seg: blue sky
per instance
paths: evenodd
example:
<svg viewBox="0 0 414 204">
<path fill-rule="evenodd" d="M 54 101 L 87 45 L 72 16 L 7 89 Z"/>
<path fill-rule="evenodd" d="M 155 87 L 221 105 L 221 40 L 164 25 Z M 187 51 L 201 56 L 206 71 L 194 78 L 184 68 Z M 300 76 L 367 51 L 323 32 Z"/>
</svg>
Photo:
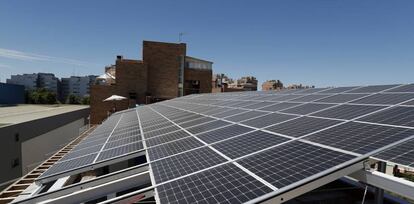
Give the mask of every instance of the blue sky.
<svg viewBox="0 0 414 204">
<path fill-rule="evenodd" d="M 246 1 L 189 1 L 128 1 L 124 0 L 100 1 L 69 0 L 65 1 L 37 1 L 4 0 L 0 2 L 0 82 L 11 74 L 41 72 L 52 72 L 61 77 L 73 75 L 102 74 L 105 65 L 113 63 L 117 54 L 127 58 L 141 59 L 142 40 L 178 42 L 178 33 L 184 32 L 183 41 L 188 44 L 187 55 L 214 61 L 213 68 L 215 72 L 223 72 L 234 78 L 246 75 L 256 76 L 260 82 L 269 79 L 279 79 L 286 84 L 301 83 L 319 87 L 332 86 L 402 83 L 414 82 L 414 1 L 350 0 L 289 0 L 279 1 L 275 0 L 263 1 L 256 0 Z"/>
</svg>

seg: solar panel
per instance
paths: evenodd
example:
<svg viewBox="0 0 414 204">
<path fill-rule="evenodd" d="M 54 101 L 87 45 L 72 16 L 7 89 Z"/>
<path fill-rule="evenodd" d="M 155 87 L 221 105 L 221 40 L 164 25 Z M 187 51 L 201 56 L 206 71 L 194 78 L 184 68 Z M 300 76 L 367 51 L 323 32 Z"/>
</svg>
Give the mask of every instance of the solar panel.
<svg viewBox="0 0 414 204">
<path fill-rule="evenodd" d="M 285 103 L 281 103 L 268 106 L 265 107 L 260 109 L 260 110 L 271 111 L 277 111 L 289 108 L 295 106 L 301 105 L 303 103 L 295 103 L 283 102 Z"/>
<path fill-rule="evenodd" d="M 391 105 L 396 104 L 412 99 L 414 99 L 414 93 L 395 94 L 391 94 L 379 93 L 380 94 L 375 94 L 371 96 L 365 97 L 365 98 L 354 101 L 351 103 L 368 104 L 380 104 Z"/>
<path fill-rule="evenodd" d="M 182 130 L 178 130 L 180 131 L 177 131 L 169 133 L 156 137 L 151 138 L 147 140 L 146 141 L 146 145 L 149 147 L 165 143 L 180 139 L 191 135 Z"/>
<path fill-rule="evenodd" d="M 94 153 L 99 152 L 103 145 L 103 144 L 101 145 L 96 145 L 91 147 L 85 148 L 75 151 L 71 152 L 71 154 L 67 154 L 61 159 L 58 161 L 61 162 L 67 160 L 72 159 Z"/>
<path fill-rule="evenodd" d="M 328 90 L 321 91 L 318 93 L 340 93 L 348 91 L 357 88 L 355 87 L 335 87 L 337 88 L 326 89 Z"/>
<path fill-rule="evenodd" d="M 243 102 L 232 104 L 232 107 L 242 107 L 255 104 L 258 102 L 254 101 L 243 101 Z"/>
<path fill-rule="evenodd" d="M 303 90 L 298 92 L 298 93 L 303 94 L 310 94 L 318 92 L 319 93 L 322 91 L 329 89 L 330 88 L 312 88 L 308 89 L 303 89 Z"/>
<path fill-rule="evenodd" d="M 164 128 L 151 131 L 147 132 L 144 133 L 146 139 L 147 139 L 157 136 L 169 133 L 175 131 L 179 130 L 181 129 L 177 126 L 170 126 L 165 128 Z"/>
<path fill-rule="evenodd" d="M 100 147 L 102 147 L 106 141 L 108 139 L 106 138 L 100 138 L 96 140 L 82 141 L 83 142 L 79 144 L 74 148 L 72 149 L 71 153 L 75 151 L 81 150 L 86 148 L 90 148 L 95 146 L 100 145 Z M 66 156 L 70 155 L 68 154 L 64 155 Z"/>
<path fill-rule="evenodd" d="M 268 95 L 260 98 L 261 100 L 268 101 L 273 101 L 278 100 L 276 99 L 286 95 L 282 94 L 276 94 L 274 95 Z"/>
<path fill-rule="evenodd" d="M 393 147 L 385 150 L 379 153 L 374 155 L 375 158 L 378 158 L 386 161 L 390 161 L 395 163 L 400 164 L 407 166 L 414 167 L 414 139 L 411 139 Z"/>
<path fill-rule="evenodd" d="M 297 117 L 298 116 L 284 114 L 274 113 L 260 117 L 248 120 L 241 122 L 243 124 L 254 127 L 259 128 L 263 128 L 272 125 L 292 119 Z"/>
<path fill-rule="evenodd" d="M 276 98 L 273 100 L 271 101 L 288 101 L 293 99 L 302 97 L 302 95 L 286 95 Z"/>
<path fill-rule="evenodd" d="M 188 131 L 194 134 L 202 133 L 203 132 L 210 131 L 210 130 L 218 128 L 223 127 L 230 124 L 230 123 L 223 121 L 219 120 L 215 120 L 215 121 L 210 122 L 195 126 L 191 127 L 187 129 Z"/>
<path fill-rule="evenodd" d="M 249 109 L 253 109 L 253 110 L 262 108 L 266 106 L 268 106 L 276 103 L 273 102 L 260 102 L 258 103 L 247 106 L 246 106 L 242 108 Z"/>
<path fill-rule="evenodd" d="M 106 120 L 103 124 L 94 130 L 87 138 L 82 141 L 63 158 L 57 162 L 42 174 L 39 178 L 40 179 L 72 171 L 76 169 L 93 165 L 104 161 L 108 161 L 130 154 L 144 150 L 143 149 L 142 139 L 138 131 L 139 129 L 138 124 L 138 120 L 136 111 L 127 111 L 120 114 L 114 115 Z"/>
<path fill-rule="evenodd" d="M 221 107 L 210 107 L 210 110 L 203 113 L 204 114 L 209 115 L 213 115 L 213 114 L 225 112 L 227 110 L 229 110 L 229 108 Z"/>
<path fill-rule="evenodd" d="M 124 133 L 122 134 L 112 134 L 107 141 L 108 142 L 110 142 L 122 139 L 124 138 L 133 137 L 141 138 L 140 133 L 139 129 L 138 131 L 137 129 L 136 131 Z"/>
<path fill-rule="evenodd" d="M 108 141 L 104 146 L 103 150 L 120 146 L 127 144 L 128 144 L 141 141 L 142 139 L 140 135 L 135 136 L 127 137 L 113 141 Z"/>
<path fill-rule="evenodd" d="M 325 130 L 304 138 L 304 139 L 334 147 L 341 149 L 350 151 L 362 154 L 365 154 L 377 149 L 381 148 L 398 141 L 409 137 L 414 135 L 414 130 L 412 129 L 392 127 L 378 125 L 368 124 L 353 122 L 349 122 L 344 124 Z"/>
<path fill-rule="evenodd" d="M 319 173 L 355 158 L 355 156 L 342 153 L 316 146 L 297 141 L 293 141 L 270 149 L 248 157 L 237 162 L 252 172 L 278 188 L 282 188 L 311 176 Z"/>
<path fill-rule="evenodd" d="M 187 122 L 191 120 L 200 119 L 198 118 L 203 118 L 204 116 L 199 115 L 195 114 L 191 114 L 191 115 L 183 117 L 182 117 L 175 119 L 170 119 L 173 121 L 178 124 L 185 122 Z"/>
<path fill-rule="evenodd" d="M 397 85 L 374 85 L 372 86 L 368 86 L 362 87 L 348 91 L 346 92 L 349 93 L 373 93 L 387 90 L 388 89 L 399 86 Z"/>
<path fill-rule="evenodd" d="M 409 101 L 405 103 L 402 104 L 404 105 L 414 105 L 414 100 L 410 101 Z"/>
<path fill-rule="evenodd" d="M 212 116 L 220 118 L 227 117 L 233 115 L 239 114 L 247 111 L 248 110 L 236 109 L 231 109 L 229 110 L 221 113 L 213 114 Z"/>
<path fill-rule="evenodd" d="M 368 95 L 369 94 L 339 94 L 318 100 L 315 102 L 333 103 L 343 103 L 358 99 Z"/>
<path fill-rule="evenodd" d="M 197 135 L 197 137 L 207 143 L 213 143 L 222 140 L 227 139 L 234 136 L 249 132 L 255 130 L 250 128 L 238 125 L 231 125 L 225 127 L 214 130 Z"/>
<path fill-rule="evenodd" d="M 398 87 L 385 91 L 386 92 L 414 92 L 414 84 L 408 84 L 406 85 L 405 85 Z"/>
<path fill-rule="evenodd" d="M 315 116 L 324 117 L 328 118 L 345 119 L 347 120 L 355 118 L 384 108 L 383 106 L 379 106 L 359 105 L 353 105 L 346 104 L 342 105 L 331 108 L 310 115 Z"/>
<path fill-rule="evenodd" d="M 82 168 L 90 171 L 92 165 L 100 163 L 106 164 L 124 157 L 128 159 L 135 155 L 147 154 L 151 173 L 160 203 L 234 203 L 247 202 L 271 192 L 275 195 L 289 190 L 311 178 L 317 179 L 341 168 L 360 162 L 378 151 L 383 150 L 372 157 L 382 160 L 391 161 L 407 166 L 414 166 L 414 108 L 408 105 L 414 105 L 413 84 L 401 86 L 395 85 L 296 90 L 209 94 L 189 96 L 138 107 L 132 110 L 114 114 L 80 143 L 73 150 L 44 173 L 40 179 Z"/>
<path fill-rule="evenodd" d="M 159 129 L 162 128 L 168 127 L 170 126 L 174 126 L 174 124 L 168 121 L 169 122 L 165 122 L 160 124 L 155 124 L 144 128 L 142 129 L 146 132 Z"/>
<path fill-rule="evenodd" d="M 46 171 L 42 174 L 40 178 L 43 178 L 52 175 L 60 173 L 62 173 L 70 171 L 74 169 L 89 165 L 93 162 L 97 155 L 96 153 L 94 154 L 90 154 L 80 157 L 75 158 L 70 160 L 66 160 L 61 162 L 57 162 Z"/>
<path fill-rule="evenodd" d="M 203 146 L 203 143 L 202 143 L 195 138 L 193 137 L 190 137 L 174 141 L 169 143 L 161 144 L 163 145 L 155 146 L 153 147 L 148 149 L 148 154 L 151 161 L 163 158 L 172 155 L 182 152 L 186 151 L 199 147 Z"/>
<path fill-rule="evenodd" d="M 271 189 L 237 167 L 233 164 L 227 164 L 204 171 L 157 187 L 157 189 L 161 203 L 177 204 L 188 203 L 243 203 L 263 195 L 272 191 Z"/>
<path fill-rule="evenodd" d="M 188 174 L 210 167 L 214 166 L 227 161 L 226 159 L 207 147 L 204 147 L 180 154 L 151 163 L 151 167 L 154 173 L 155 181 L 157 184 Z"/>
<path fill-rule="evenodd" d="M 249 111 L 247 112 L 246 112 L 239 114 L 228 117 L 227 117 L 224 119 L 230 121 L 235 122 L 239 122 L 245 120 L 246 120 L 257 117 L 262 116 L 268 113 L 264 112 L 254 111 Z"/>
<path fill-rule="evenodd" d="M 312 103 L 308 103 L 306 104 L 305 104 L 291 108 L 286 109 L 280 112 L 282 112 L 296 114 L 304 115 L 325 109 L 334 105 L 330 104 L 326 104 Z"/>
<path fill-rule="evenodd" d="M 316 131 L 339 123 L 339 121 L 317 118 L 306 117 L 302 117 L 286 122 L 265 128 L 268 130 L 275 133 L 286 135 L 286 136 L 297 137 L 303 136 Z"/>
<path fill-rule="evenodd" d="M 143 145 L 141 141 L 117 147 L 109 149 L 105 149 L 101 152 L 100 153 L 96 161 L 97 162 L 113 158 L 140 150 L 144 149 L 143 148 Z"/>
<path fill-rule="evenodd" d="M 296 98 L 290 101 L 301 102 L 309 102 L 324 98 L 328 97 L 329 96 L 331 95 L 322 95 L 315 94 L 311 95 L 308 95 L 297 98 Z"/>
<path fill-rule="evenodd" d="M 192 120 L 185 122 L 179 123 L 180 126 L 184 128 L 186 128 L 197 125 L 209 122 L 214 121 L 214 119 L 209 117 L 203 117 L 201 118 L 200 118 Z"/>
<path fill-rule="evenodd" d="M 414 107 L 392 107 L 394 108 L 387 109 L 368 116 L 364 117 L 359 120 L 364 121 L 366 121 L 375 123 L 388 124 L 401 126 L 405 126 L 414 127 Z"/>
<path fill-rule="evenodd" d="M 213 145 L 213 147 L 220 151 L 225 155 L 233 159 L 250 154 L 251 153 L 267 148 L 280 143 L 288 141 L 289 139 L 264 132 L 260 131 L 256 131 L 254 132 L 248 133 L 241 136 L 236 137 Z"/>
</svg>

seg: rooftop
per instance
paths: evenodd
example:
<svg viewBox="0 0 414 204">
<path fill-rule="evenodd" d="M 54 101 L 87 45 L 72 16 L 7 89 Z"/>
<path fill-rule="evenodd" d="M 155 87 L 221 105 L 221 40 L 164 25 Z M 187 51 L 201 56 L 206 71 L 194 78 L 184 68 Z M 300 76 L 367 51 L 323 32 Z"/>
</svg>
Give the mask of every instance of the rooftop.
<svg viewBox="0 0 414 204">
<path fill-rule="evenodd" d="M 81 105 L 33 105 L 22 105 L 12 106 L 0 107 L 0 127 L 2 127 L 13 124 L 21 123 L 42 118 L 48 117 L 65 113 L 83 109 L 89 108 L 89 106 Z"/>
</svg>

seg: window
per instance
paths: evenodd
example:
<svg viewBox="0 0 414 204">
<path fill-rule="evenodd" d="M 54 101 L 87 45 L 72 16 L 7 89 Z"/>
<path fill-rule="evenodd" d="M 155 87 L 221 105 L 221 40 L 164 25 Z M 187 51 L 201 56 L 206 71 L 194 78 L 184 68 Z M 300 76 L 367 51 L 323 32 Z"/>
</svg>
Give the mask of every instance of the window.
<svg viewBox="0 0 414 204">
<path fill-rule="evenodd" d="M 19 140 L 19 133 L 16 133 L 15 136 L 15 141 L 18 142 Z"/>
<path fill-rule="evenodd" d="M 129 98 L 132 99 L 136 99 L 136 93 L 134 92 L 130 92 L 129 94 Z"/>
<path fill-rule="evenodd" d="M 15 158 L 17 159 L 12 160 L 12 165 L 11 163 L 12 168 L 14 168 L 18 166 L 19 166 L 20 163 L 19 158 Z"/>
</svg>

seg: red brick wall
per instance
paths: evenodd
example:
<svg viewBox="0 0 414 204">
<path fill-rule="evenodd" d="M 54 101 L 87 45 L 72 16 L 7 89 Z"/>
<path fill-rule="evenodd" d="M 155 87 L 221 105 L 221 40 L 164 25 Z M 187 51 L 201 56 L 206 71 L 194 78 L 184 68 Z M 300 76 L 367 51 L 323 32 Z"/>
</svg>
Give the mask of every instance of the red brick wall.
<svg viewBox="0 0 414 204">
<path fill-rule="evenodd" d="M 147 65 L 141 61 L 137 60 L 118 59 L 116 62 L 116 84 L 117 94 L 129 98 L 129 93 L 136 93 L 136 103 L 141 103 L 139 104 L 145 103 L 145 94 L 147 90 Z M 132 101 L 133 105 L 136 104 Z"/>
<path fill-rule="evenodd" d="M 264 91 L 273 90 L 274 88 L 273 89 L 273 84 L 269 82 L 264 82 L 262 85 L 262 91 Z"/>
<path fill-rule="evenodd" d="M 90 90 L 91 92 L 90 103 L 91 113 L 91 117 L 90 119 L 92 124 L 98 124 L 102 122 L 103 120 L 107 118 L 107 114 L 112 108 L 116 106 L 117 111 L 127 109 L 129 105 L 129 101 L 127 100 L 118 101 L 114 102 L 103 102 L 103 100 L 111 96 L 112 95 L 116 94 L 116 86 L 106 85 L 92 85 Z"/>
<path fill-rule="evenodd" d="M 184 73 L 184 80 L 199 80 L 200 82 L 200 93 L 211 93 L 212 91 L 212 82 L 211 84 L 212 78 L 212 71 L 210 70 L 203 70 L 195 69 L 185 68 Z"/>
<path fill-rule="evenodd" d="M 137 98 L 136 103 L 145 103 L 145 94 L 150 93 L 153 99 L 156 98 L 168 99 L 178 97 L 178 84 L 179 70 L 181 66 L 182 59 L 186 54 L 186 44 L 167 43 L 159 42 L 143 41 L 143 60 L 118 59 L 116 62 L 116 80 L 115 84 L 110 86 L 106 85 L 95 85 L 91 87 L 91 123 L 101 123 L 107 116 L 107 112 L 114 106 L 114 102 L 101 102 L 111 95 L 119 95 L 129 98 L 131 92 L 135 92 Z M 196 80 L 200 81 L 200 93 L 210 93 L 212 90 L 212 70 L 204 70 L 190 69 L 186 68 L 184 71 L 184 80 Z M 117 110 L 123 110 L 136 104 L 131 100 L 116 101 Z"/>
<path fill-rule="evenodd" d="M 167 98 L 165 99 L 173 98 L 178 96 L 178 83 L 179 69 L 181 65 L 180 57 L 186 56 L 186 44 L 182 43 L 181 44 L 144 41 L 143 44 L 143 60 L 148 66 L 148 92 L 151 93 L 151 96 L 157 98 Z"/>
</svg>

